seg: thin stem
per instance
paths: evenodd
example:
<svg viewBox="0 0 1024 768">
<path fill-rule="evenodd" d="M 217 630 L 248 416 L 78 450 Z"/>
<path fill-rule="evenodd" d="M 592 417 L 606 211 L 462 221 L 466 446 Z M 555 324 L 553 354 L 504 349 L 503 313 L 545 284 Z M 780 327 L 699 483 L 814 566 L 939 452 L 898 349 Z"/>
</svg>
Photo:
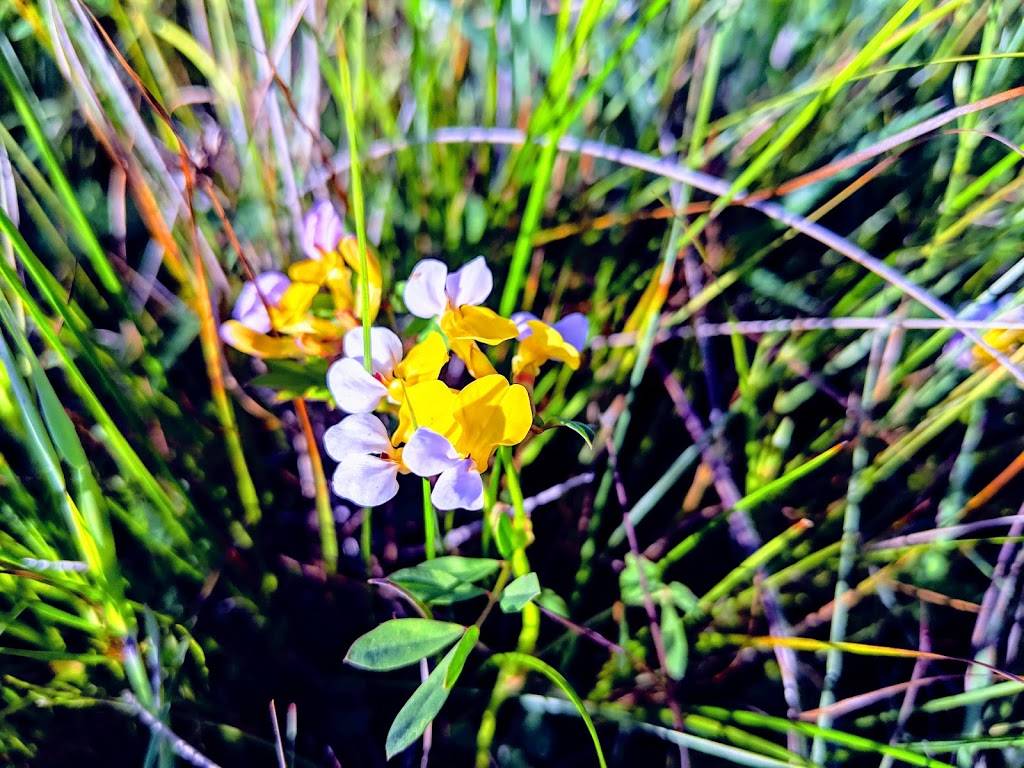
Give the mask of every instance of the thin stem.
<svg viewBox="0 0 1024 768">
<path fill-rule="evenodd" d="M 425 538 L 425 554 L 427 559 L 433 559 L 436 555 L 436 548 L 435 535 L 437 526 L 435 513 L 431 500 L 431 487 L 428 478 L 422 478 L 422 491 L 423 511 Z"/>
<path fill-rule="evenodd" d="M 502 663 L 488 706 L 483 715 L 477 737 L 476 768 L 488 768 L 491 762 L 489 752 L 495 734 L 497 713 L 502 703 L 519 691 L 524 681 L 515 662 Z M 511 447 L 501 446 L 498 454 L 504 467 L 513 508 L 513 527 L 520 535 L 520 541 L 526 541 L 530 523 L 526 513 L 525 503 L 517 469 L 514 464 Z M 540 622 L 540 612 L 536 604 L 529 602 L 523 607 L 521 628 L 517 643 L 517 652 L 524 654 L 532 654 L 536 647 Z M 524 544 L 516 547 L 511 556 L 511 574 L 518 577 L 531 571 Z"/>
<path fill-rule="evenodd" d="M 338 544 L 330 498 L 321 456 L 305 402 L 303 398 L 296 398 L 293 402 L 304 435 L 314 481 L 317 517 L 321 545 L 321 549 L 325 570 L 329 575 L 336 572 L 338 556 Z"/>
<path fill-rule="evenodd" d="M 358 147 L 358 125 L 354 102 L 354 95 L 347 52 L 343 37 L 339 35 L 337 45 L 338 49 L 339 71 L 344 99 L 343 107 L 349 148 L 351 196 L 359 253 L 360 272 L 359 281 L 361 306 L 360 317 L 362 325 L 364 365 L 368 373 L 373 373 L 372 367 L 370 323 L 368 318 L 370 302 L 367 239 L 365 224 L 365 205 L 361 174 L 361 163 Z"/>
</svg>

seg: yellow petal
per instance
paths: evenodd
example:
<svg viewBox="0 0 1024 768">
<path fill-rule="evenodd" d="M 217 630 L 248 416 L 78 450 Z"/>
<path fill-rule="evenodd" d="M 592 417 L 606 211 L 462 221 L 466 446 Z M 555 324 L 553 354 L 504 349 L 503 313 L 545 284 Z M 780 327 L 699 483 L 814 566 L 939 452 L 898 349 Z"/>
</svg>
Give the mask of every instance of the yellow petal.
<svg viewBox="0 0 1024 768">
<path fill-rule="evenodd" d="M 441 320 L 441 328 L 451 341 L 460 339 L 474 340 L 491 346 L 519 336 L 515 323 L 484 307 L 467 305 L 446 311 Z"/>
<path fill-rule="evenodd" d="M 563 362 L 573 370 L 579 369 L 580 361 L 580 352 L 566 341 L 556 329 L 538 320 L 527 322 L 532 334 L 520 342 L 516 353 L 512 361 L 512 371 L 514 377 L 524 374 L 531 376 L 538 375 L 542 363 L 552 360 Z"/>
<path fill-rule="evenodd" d="M 309 311 L 316 296 L 319 291 L 319 285 L 311 283 L 292 282 L 282 296 L 277 306 L 271 308 L 271 317 L 273 328 L 278 331 L 287 332 L 290 327 L 302 322 L 304 318 Z"/>
<path fill-rule="evenodd" d="M 309 259 L 293 263 L 288 268 L 288 274 L 290 279 L 294 282 L 300 282 L 320 285 L 324 283 L 331 268 L 330 260 L 324 259 Z"/>
<path fill-rule="evenodd" d="M 311 357 L 332 358 L 338 357 L 342 350 L 342 336 L 324 336 L 314 333 L 299 333 L 294 338 L 297 345 L 305 354 Z"/>
<path fill-rule="evenodd" d="M 379 311 L 382 293 L 382 273 L 380 263 L 374 251 L 367 246 L 366 256 L 368 273 L 369 308 L 367 324 L 372 324 Z M 345 236 L 339 244 L 338 251 L 345 262 L 353 271 L 356 275 L 356 281 L 360 279 L 361 266 L 359 256 L 358 242 L 356 238 L 351 236 Z M 357 284 L 352 287 L 356 298 L 356 315 L 363 320 L 362 298 L 362 288 Z"/>
<path fill-rule="evenodd" d="M 399 424 L 392 438 L 392 444 L 397 446 L 407 441 L 417 427 L 426 427 L 445 436 L 452 440 L 455 427 L 454 415 L 456 404 L 456 394 L 441 381 L 434 379 L 405 386 L 399 409 Z"/>
<path fill-rule="evenodd" d="M 277 337 L 259 333 L 234 320 L 228 320 L 222 324 L 220 329 L 221 337 L 227 344 L 242 352 L 251 356 L 267 359 L 292 358 L 302 358 L 306 355 L 293 338 L 285 336 Z"/>
<path fill-rule="evenodd" d="M 1001 352 L 1008 353 L 1013 352 L 1021 340 L 1022 332 L 1014 329 L 991 329 L 982 334 L 982 339 L 991 346 Z M 985 364 L 993 362 L 994 359 L 991 354 L 975 344 L 972 349 L 972 356 L 976 362 Z"/>
<path fill-rule="evenodd" d="M 408 386 L 422 381 L 437 379 L 441 368 L 449 361 L 449 354 L 441 335 L 436 332 L 430 332 L 424 340 L 414 346 L 395 369 L 394 373 L 396 377 L 405 381 Z"/>
<path fill-rule="evenodd" d="M 465 387 L 458 395 L 454 416 L 458 428 L 455 434 L 455 447 L 462 454 L 472 458 L 478 471 L 486 470 L 495 447 L 501 445 L 514 445 L 522 441 L 529 432 L 533 416 L 529 396 L 526 388 L 518 384 L 510 385 L 502 375 L 494 374 L 476 380 Z"/>
<path fill-rule="evenodd" d="M 478 379 L 488 375 L 496 374 L 496 370 L 475 341 L 462 339 L 451 339 L 452 352 L 464 362 L 467 369 L 473 377 Z"/>
</svg>

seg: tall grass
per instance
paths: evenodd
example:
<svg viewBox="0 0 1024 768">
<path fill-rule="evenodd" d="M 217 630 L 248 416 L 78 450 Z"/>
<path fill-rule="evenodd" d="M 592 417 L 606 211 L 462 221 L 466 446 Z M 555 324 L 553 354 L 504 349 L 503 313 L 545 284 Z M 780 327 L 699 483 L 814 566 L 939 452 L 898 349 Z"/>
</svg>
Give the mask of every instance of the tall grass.
<svg viewBox="0 0 1024 768">
<path fill-rule="evenodd" d="M 133 762 L 148 765 L 383 765 L 385 731 L 419 678 L 402 672 L 374 678 L 341 665 L 351 640 L 387 618 L 431 611 L 440 619 L 473 623 L 472 605 L 426 606 L 385 577 L 438 552 L 495 557 L 491 523 L 507 514 L 518 537 L 507 576 L 537 572 L 545 592 L 521 614 L 495 616 L 419 750 L 425 764 L 566 765 L 616 765 L 1021 765 L 1021 492 L 1024 353 L 1020 347 L 1024 14 L 1017 3 L 994 0 L 539 2 L 381 2 L 0 0 L 0 686 L 0 755 L 13 766 Z M 330 495 L 318 441 L 338 416 L 318 384 L 296 391 L 266 385 L 282 371 L 224 348 L 216 330 L 246 278 L 300 259 L 301 213 L 319 198 L 335 201 L 365 253 L 379 253 L 385 278 L 384 321 L 403 314 L 401 284 L 421 257 L 457 265 L 483 252 L 495 273 L 501 312 L 528 309 L 550 322 L 573 310 L 587 313 L 593 336 L 581 370 L 545 369 L 533 389 L 539 424 L 570 423 L 503 453 L 489 480 L 489 518 L 459 511 L 436 532 L 418 491 L 370 513 Z M 269 703 L 295 703 L 282 734 Z"/>
</svg>

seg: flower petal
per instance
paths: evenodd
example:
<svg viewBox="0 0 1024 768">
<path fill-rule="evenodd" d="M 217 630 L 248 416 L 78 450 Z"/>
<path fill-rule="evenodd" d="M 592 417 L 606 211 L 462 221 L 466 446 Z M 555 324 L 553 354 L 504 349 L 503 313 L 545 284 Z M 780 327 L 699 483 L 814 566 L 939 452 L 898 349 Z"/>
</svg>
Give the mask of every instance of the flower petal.
<svg viewBox="0 0 1024 768">
<path fill-rule="evenodd" d="M 403 387 L 404 394 L 399 410 L 399 423 L 392 437 L 392 444 L 397 446 L 408 440 L 417 428 L 425 427 L 449 438 L 455 428 L 454 413 L 457 401 L 455 394 L 444 382 L 434 379 Z"/>
<path fill-rule="evenodd" d="M 387 393 L 386 387 L 364 369 L 361 361 L 345 357 L 332 364 L 328 371 L 327 378 L 328 387 L 339 408 L 349 413 L 371 413 Z"/>
<path fill-rule="evenodd" d="M 268 333 L 271 329 L 271 323 L 266 306 L 275 307 L 290 285 L 290 279 L 279 271 L 268 271 L 260 274 L 255 279 L 244 284 L 235 303 L 232 313 L 234 319 L 258 333 Z"/>
<path fill-rule="evenodd" d="M 390 441 L 385 426 L 379 418 L 371 413 L 352 414 L 326 430 L 323 437 L 324 449 L 329 456 L 337 461 L 342 461 L 352 454 L 381 454 L 390 452 Z"/>
<path fill-rule="evenodd" d="M 493 279 L 490 271 L 483 256 L 478 256 L 447 277 L 445 291 L 452 306 L 457 307 L 465 305 L 478 305 L 483 303 L 489 295 L 493 287 Z"/>
<path fill-rule="evenodd" d="M 475 341 L 463 339 L 451 339 L 451 349 L 454 354 L 461 359 L 472 377 L 477 379 L 497 372 L 487 357 Z"/>
<path fill-rule="evenodd" d="M 306 356 L 306 352 L 298 345 L 294 337 L 286 336 L 273 336 L 257 332 L 245 325 L 235 320 L 227 320 L 220 327 L 220 335 L 223 341 L 238 350 L 251 356 L 266 359 L 296 358 L 300 359 Z"/>
<path fill-rule="evenodd" d="M 389 329 L 380 327 L 371 327 L 370 331 L 371 339 L 371 354 L 374 371 L 385 376 L 390 376 L 403 357 L 403 348 L 401 340 L 394 332 Z M 364 350 L 363 341 L 363 328 L 359 326 L 350 330 L 345 334 L 343 343 L 344 353 L 347 357 L 362 359 Z"/>
<path fill-rule="evenodd" d="M 514 322 L 499 315 L 490 309 L 483 307 L 466 305 L 445 312 L 441 320 L 441 328 L 450 340 L 457 339 L 470 339 L 489 345 L 495 345 L 518 336 L 519 331 Z"/>
<path fill-rule="evenodd" d="M 531 332 L 521 340 L 512 361 L 513 376 L 518 377 L 522 374 L 529 376 L 535 376 L 539 373 L 541 365 L 548 360 L 555 360 L 566 364 L 574 371 L 580 366 L 580 351 L 564 338 L 555 327 L 549 326 L 539 320 L 533 320 L 528 323 Z M 578 328 L 569 327 L 571 331 L 575 332 L 578 338 Z"/>
<path fill-rule="evenodd" d="M 306 318 L 319 290 L 319 286 L 315 284 L 299 282 L 292 282 L 280 297 L 277 303 L 271 310 L 271 317 L 274 329 L 278 331 L 286 331 L 289 326 L 300 324 Z"/>
<path fill-rule="evenodd" d="M 471 460 L 465 459 L 440 474 L 431 494 L 431 500 L 435 508 L 442 510 L 448 510 L 460 508 L 470 510 L 480 510 L 483 506 L 483 486 L 480 473 L 474 468 Z"/>
<path fill-rule="evenodd" d="M 528 433 L 532 423 L 533 415 L 527 390 L 519 384 L 511 385 L 500 373 L 477 379 L 466 386 L 459 394 L 454 416 L 458 429 L 453 442 L 459 452 L 472 458 L 478 471 L 484 471 L 488 466 L 492 453 L 498 445 L 514 445 L 522 441 Z"/>
<path fill-rule="evenodd" d="M 458 464 L 462 459 L 447 438 L 428 428 L 421 427 L 414 432 L 406 444 L 402 452 L 402 462 L 415 474 L 422 477 L 433 477 Z"/>
<path fill-rule="evenodd" d="M 302 224 L 301 243 L 304 252 L 309 259 L 320 259 L 327 253 L 335 251 L 344 233 L 344 225 L 333 204 L 325 200 L 317 203 L 304 215 Z"/>
<path fill-rule="evenodd" d="M 393 370 L 396 377 L 402 379 L 408 384 L 412 384 L 437 378 L 441 369 L 449 360 L 449 354 L 441 335 L 436 332 L 431 332 L 420 342 L 413 347 L 405 357 Z"/>
<path fill-rule="evenodd" d="M 403 297 L 407 308 L 412 314 L 422 318 L 432 318 L 442 314 L 445 310 L 448 302 L 445 287 L 448 271 L 445 264 L 435 259 L 423 259 L 415 267 L 406 284 Z"/>
<path fill-rule="evenodd" d="M 566 315 L 552 326 L 561 335 L 564 340 L 574 347 L 577 351 L 582 352 L 586 344 L 589 333 L 589 323 L 585 315 L 577 312 Z"/>
<path fill-rule="evenodd" d="M 528 337 L 532 332 L 529 322 L 538 320 L 537 316 L 527 311 L 521 311 L 512 314 L 510 318 L 516 325 L 519 332 L 518 339 L 522 340 Z"/>
<path fill-rule="evenodd" d="M 399 465 L 394 461 L 363 454 L 351 454 L 338 464 L 333 476 L 332 485 L 335 494 L 362 506 L 377 506 L 391 499 L 397 494 L 399 486 L 397 479 Z"/>
</svg>

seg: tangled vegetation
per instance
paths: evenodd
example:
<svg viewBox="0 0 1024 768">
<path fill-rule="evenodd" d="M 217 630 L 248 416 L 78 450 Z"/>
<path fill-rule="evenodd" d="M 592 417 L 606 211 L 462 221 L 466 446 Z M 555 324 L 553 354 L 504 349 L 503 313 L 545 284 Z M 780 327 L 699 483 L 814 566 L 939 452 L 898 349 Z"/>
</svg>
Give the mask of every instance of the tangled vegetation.
<svg viewBox="0 0 1024 768">
<path fill-rule="evenodd" d="M 578 0 L 378 0 L 0 0 L 0 757 L 11 766 L 327 765 L 626 766 L 1024 766 L 1023 670 L 1024 464 L 1024 272 L 1020 231 L 1024 221 L 1024 8 L 1006 0 Z"/>
</svg>

